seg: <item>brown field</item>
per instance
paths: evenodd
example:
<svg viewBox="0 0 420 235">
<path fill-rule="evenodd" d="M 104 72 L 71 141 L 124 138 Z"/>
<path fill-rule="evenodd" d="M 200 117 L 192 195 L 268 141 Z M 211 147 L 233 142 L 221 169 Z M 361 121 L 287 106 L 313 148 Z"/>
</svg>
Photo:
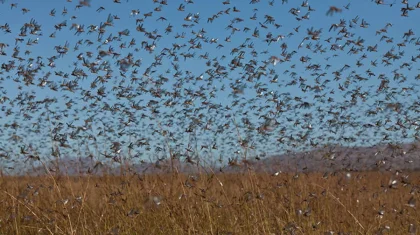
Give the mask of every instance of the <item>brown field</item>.
<svg viewBox="0 0 420 235">
<path fill-rule="evenodd" d="M 325 177 L 319 173 L 303 174 L 280 174 L 276 176 L 248 171 L 243 173 L 227 174 L 203 174 L 186 175 L 182 174 L 114 176 L 86 176 L 4 177 L 0 178 L 1 191 L 0 196 L 0 234 L 7 234 L 416 234 L 416 226 L 420 221 L 420 214 L 415 204 L 419 191 L 420 173 L 403 173 L 399 174 L 378 172 L 352 172 L 350 177 L 343 172 Z M 396 179 L 397 184 L 390 184 L 390 180 Z"/>
</svg>

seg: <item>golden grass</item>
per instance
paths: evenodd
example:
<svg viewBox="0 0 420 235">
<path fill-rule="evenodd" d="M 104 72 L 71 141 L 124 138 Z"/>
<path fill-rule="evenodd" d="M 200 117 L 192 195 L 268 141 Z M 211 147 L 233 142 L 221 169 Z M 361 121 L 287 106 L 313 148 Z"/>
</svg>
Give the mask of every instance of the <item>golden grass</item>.
<svg viewBox="0 0 420 235">
<path fill-rule="evenodd" d="M 328 232 L 348 234 L 409 234 L 409 229 L 415 235 L 415 227 L 420 221 L 420 213 L 415 207 L 407 205 L 410 198 L 418 198 L 419 173 L 410 173 L 408 179 L 404 179 L 403 173 L 397 176 L 391 173 L 369 172 L 352 173 L 350 178 L 344 172 L 324 178 L 322 174 L 312 173 L 307 175 L 281 174 L 277 176 L 252 172 L 231 174 L 199 174 L 187 175 L 183 174 L 114 176 L 86 176 L 4 177 L 0 178 L 1 191 L 0 196 L 0 234 L 7 234 L 333 234 Z M 396 179 L 399 183 L 394 187 L 390 187 L 389 179 Z"/>
</svg>

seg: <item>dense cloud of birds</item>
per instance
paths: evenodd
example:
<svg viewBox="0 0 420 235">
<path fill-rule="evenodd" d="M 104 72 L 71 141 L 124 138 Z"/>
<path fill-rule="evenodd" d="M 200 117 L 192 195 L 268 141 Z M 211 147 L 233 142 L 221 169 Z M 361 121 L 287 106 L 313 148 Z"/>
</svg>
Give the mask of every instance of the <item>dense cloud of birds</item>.
<svg viewBox="0 0 420 235">
<path fill-rule="evenodd" d="M 0 18 L 0 59 L 1 68 L 0 83 L 0 157 L 4 165 L 12 169 L 58 158 L 90 157 L 98 165 L 113 162 L 158 162 L 170 158 L 193 164 L 202 163 L 240 164 L 246 159 L 259 160 L 269 155 L 322 148 L 336 144 L 347 146 L 368 146 L 378 144 L 393 144 L 416 141 L 420 136 L 420 100 L 418 96 L 420 75 L 416 66 L 419 59 L 420 39 L 414 29 L 407 28 L 408 23 L 417 17 L 419 5 L 411 2 L 364 1 L 358 5 L 394 13 L 392 17 L 379 17 L 371 24 L 368 16 L 358 15 L 351 2 L 337 1 L 333 7 L 317 2 L 302 1 L 208 1 L 187 0 L 183 1 L 151 0 L 146 4 L 123 0 L 91 1 L 61 0 L 54 3 L 54 8 L 48 9 L 49 3 L 39 2 L 44 7 L 34 10 L 25 7 L 25 2 L 2 1 L 0 15 L 11 14 L 16 18 Z"/>
</svg>

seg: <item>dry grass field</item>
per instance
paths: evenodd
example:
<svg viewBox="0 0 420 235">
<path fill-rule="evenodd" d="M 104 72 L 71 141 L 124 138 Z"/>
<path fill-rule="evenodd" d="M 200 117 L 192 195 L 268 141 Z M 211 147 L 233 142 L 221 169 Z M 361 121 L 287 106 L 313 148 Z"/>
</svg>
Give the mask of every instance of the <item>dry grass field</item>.
<svg viewBox="0 0 420 235">
<path fill-rule="evenodd" d="M 7 234 L 416 234 L 416 228 L 420 221 L 420 213 L 415 206 L 419 191 L 420 173 L 351 172 L 351 174 L 344 172 L 328 175 L 315 173 L 307 174 L 284 174 L 272 175 L 252 172 L 245 169 L 243 173 L 227 174 L 213 174 L 205 173 L 188 175 L 184 174 L 112 176 L 84 176 L 4 177 L 0 178 L 1 191 L 0 196 L 0 234 Z"/>
</svg>

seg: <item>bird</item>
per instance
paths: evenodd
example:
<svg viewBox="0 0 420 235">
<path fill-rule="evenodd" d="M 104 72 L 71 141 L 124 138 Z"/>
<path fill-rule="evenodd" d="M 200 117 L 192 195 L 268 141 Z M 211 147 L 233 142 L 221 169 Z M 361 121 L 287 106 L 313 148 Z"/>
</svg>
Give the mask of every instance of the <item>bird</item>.
<svg viewBox="0 0 420 235">
<path fill-rule="evenodd" d="M 342 11 L 342 9 L 334 6 L 330 6 L 328 11 L 326 13 L 327 16 L 331 16 L 336 13 L 341 13 Z"/>
<path fill-rule="evenodd" d="M 27 3 L 14 3 L 2 10 L 8 14 L 22 16 L 12 22 L 2 21 L 0 28 L 4 33 L 0 43 L 1 68 L 0 75 L 0 115 L 7 117 L 0 121 L 2 136 L 0 149 L 11 148 L 0 152 L 1 160 L 15 164 L 11 159 L 19 159 L 26 168 L 42 160 L 82 152 L 92 160 L 85 170 L 91 173 L 106 165 L 123 164 L 127 155 L 134 161 L 143 163 L 154 157 L 152 165 L 165 169 L 165 163 L 172 160 L 197 166 L 211 156 L 223 156 L 214 164 L 225 164 L 220 169 L 250 166 L 253 161 L 263 161 L 264 156 L 309 151 L 334 144 L 345 146 L 386 145 L 393 141 L 412 142 L 419 140 L 417 117 L 420 105 L 417 99 L 419 74 L 415 66 L 420 57 L 418 32 L 404 21 L 414 19 L 420 4 L 401 3 L 378 0 L 364 3 L 372 9 L 394 14 L 395 22 L 389 17 L 383 17 L 371 22 L 365 12 L 348 3 L 344 7 L 330 6 L 324 14 L 318 15 L 316 9 L 322 9 L 323 5 L 318 3 L 282 1 L 282 8 L 278 9 L 275 1 L 266 2 L 254 0 L 238 5 L 228 0 L 222 0 L 210 8 L 205 3 L 189 0 L 178 3 L 162 0 L 153 0 L 139 9 L 128 1 L 115 0 L 108 2 L 82 0 L 56 3 L 53 8 L 45 3 L 45 8 L 33 8 Z M 347 161 L 328 150 L 322 159 L 342 169 L 356 168 L 382 169 L 384 160 L 377 158 L 367 166 L 362 166 L 363 160 Z M 403 154 L 408 168 L 413 153 Z M 395 155 L 402 154 L 394 145 L 389 152 Z M 96 21 L 85 21 L 86 16 L 95 17 Z M 311 167 L 297 164 L 303 171 Z M 331 17 L 340 13 L 340 18 Z M 316 157 L 304 155 L 312 160 Z"/>
</svg>

